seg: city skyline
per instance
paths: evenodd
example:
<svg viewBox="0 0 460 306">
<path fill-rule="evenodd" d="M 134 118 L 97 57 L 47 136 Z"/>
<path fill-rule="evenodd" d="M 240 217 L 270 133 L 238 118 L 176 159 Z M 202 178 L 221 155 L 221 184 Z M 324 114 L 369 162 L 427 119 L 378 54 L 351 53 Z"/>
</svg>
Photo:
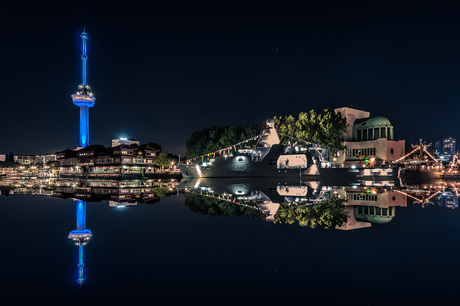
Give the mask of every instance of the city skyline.
<svg viewBox="0 0 460 306">
<path fill-rule="evenodd" d="M 81 81 L 80 34 L 84 26 L 89 34 L 89 49 L 88 78 L 99 103 L 91 110 L 91 143 L 109 145 L 113 138 L 125 137 L 137 139 L 143 143 L 154 141 L 162 145 L 165 152 L 184 154 L 185 140 L 193 131 L 216 125 L 235 125 L 258 124 L 270 116 L 294 114 L 311 109 L 334 108 L 346 106 L 370 111 L 372 115 L 386 116 L 397 129 L 396 138 L 416 143 L 421 136 L 428 141 L 450 137 L 458 138 L 458 131 L 451 126 L 456 118 L 456 103 L 460 98 L 460 92 L 455 85 L 460 81 L 457 55 L 460 50 L 456 6 L 431 2 L 380 4 L 372 2 L 361 2 L 351 5 L 310 6 L 293 1 L 281 11 L 277 2 L 263 3 L 255 1 L 248 3 L 205 4 L 165 3 L 139 7 L 95 6 L 83 14 L 68 4 L 22 8 L 9 4 L 5 18 L 7 48 L 2 49 L 3 58 L 7 58 L 2 86 L 5 122 L 9 132 L 2 135 L 2 153 L 35 154 L 76 148 L 78 144 L 78 114 L 69 98 Z"/>
</svg>

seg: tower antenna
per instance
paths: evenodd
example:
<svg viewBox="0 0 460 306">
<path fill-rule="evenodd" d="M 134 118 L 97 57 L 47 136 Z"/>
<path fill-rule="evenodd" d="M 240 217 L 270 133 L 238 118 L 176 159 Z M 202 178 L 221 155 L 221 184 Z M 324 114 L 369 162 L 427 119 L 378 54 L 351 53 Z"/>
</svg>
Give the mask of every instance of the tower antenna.
<svg viewBox="0 0 460 306">
<path fill-rule="evenodd" d="M 72 99 L 74 104 L 80 107 L 80 132 L 79 147 L 83 148 L 89 145 L 89 108 L 94 106 L 96 98 L 94 97 L 90 87 L 87 83 L 87 61 L 88 57 L 86 53 L 86 41 L 88 37 L 84 29 L 80 36 L 82 39 L 82 53 L 81 57 L 82 63 L 82 84 L 78 86 L 78 90 L 76 94 L 72 95 Z"/>
</svg>

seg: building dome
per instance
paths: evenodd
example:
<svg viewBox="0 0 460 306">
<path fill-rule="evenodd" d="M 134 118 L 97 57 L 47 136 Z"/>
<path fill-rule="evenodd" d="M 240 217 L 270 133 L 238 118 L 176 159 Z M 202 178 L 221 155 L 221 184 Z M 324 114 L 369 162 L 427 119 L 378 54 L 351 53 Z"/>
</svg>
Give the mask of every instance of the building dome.
<svg viewBox="0 0 460 306">
<path fill-rule="evenodd" d="M 364 128 L 385 127 L 392 127 L 392 126 L 388 118 L 381 116 L 374 116 L 376 117 L 372 117 L 363 119 L 359 119 L 355 121 L 354 127 Z"/>
<path fill-rule="evenodd" d="M 375 116 L 356 120 L 353 126 L 353 139 L 358 141 L 375 140 L 381 138 L 386 138 L 393 141 L 393 127 L 391 123 L 388 118 L 381 116 Z"/>
</svg>

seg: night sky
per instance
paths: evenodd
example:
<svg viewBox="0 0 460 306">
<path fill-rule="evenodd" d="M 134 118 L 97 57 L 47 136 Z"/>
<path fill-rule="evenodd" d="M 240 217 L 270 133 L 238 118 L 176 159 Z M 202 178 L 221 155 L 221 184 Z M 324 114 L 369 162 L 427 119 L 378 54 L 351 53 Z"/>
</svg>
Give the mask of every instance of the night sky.
<svg viewBox="0 0 460 306">
<path fill-rule="evenodd" d="M 81 82 L 81 32 L 84 26 L 88 35 L 88 81 L 97 100 L 90 112 L 90 143 L 110 146 L 112 138 L 127 137 L 146 142 L 153 141 L 162 145 L 164 151 L 184 155 L 185 141 L 192 131 L 215 125 L 235 125 L 258 124 L 270 116 L 293 114 L 309 110 L 347 106 L 370 111 L 372 115 L 387 116 L 395 128 L 395 138 L 415 143 L 420 137 L 429 141 L 440 138 L 460 136 L 457 120 L 460 108 L 460 3 L 436 1 L 313 1 L 220 1 L 172 1 L 146 5 L 128 1 L 123 4 L 63 1 L 60 5 L 30 4 L 23 2 L 2 7 L 0 14 L 2 33 L 1 114 L 0 155 L 9 152 L 28 154 L 46 153 L 76 147 L 78 143 L 79 111 L 70 98 Z"/>
</svg>

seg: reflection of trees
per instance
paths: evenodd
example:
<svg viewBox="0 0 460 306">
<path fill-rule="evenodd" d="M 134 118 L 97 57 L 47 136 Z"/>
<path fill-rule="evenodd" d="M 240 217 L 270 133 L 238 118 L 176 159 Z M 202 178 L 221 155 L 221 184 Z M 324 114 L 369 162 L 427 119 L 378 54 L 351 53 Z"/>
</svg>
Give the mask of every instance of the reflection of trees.
<svg viewBox="0 0 460 306">
<path fill-rule="evenodd" d="M 171 191 L 169 186 L 157 186 L 153 188 L 154 193 L 159 197 L 163 197 L 171 194 Z"/>
<path fill-rule="evenodd" d="M 282 204 L 282 205 L 275 216 L 274 223 L 288 224 L 292 224 L 296 222 L 301 226 L 307 226 L 314 229 L 316 226 L 320 226 L 326 229 L 334 228 L 341 225 L 347 221 L 348 216 L 344 206 L 345 200 L 336 198 L 314 205 L 308 205 L 290 206 L 286 203 Z"/>
<path fill-rule="evenodd" d="M 184 196 L 185 204 L 191 211 L 207 215 L 218 216 L 222 215 L 227 216 L 234 216 L 232 215 L 240 216 L 244 215 L 250 217 L 261 217 L 262 213 L 258 210 L 217 199 L 211 198 L 189 193 L 185 193 Z"/>
</svg>

